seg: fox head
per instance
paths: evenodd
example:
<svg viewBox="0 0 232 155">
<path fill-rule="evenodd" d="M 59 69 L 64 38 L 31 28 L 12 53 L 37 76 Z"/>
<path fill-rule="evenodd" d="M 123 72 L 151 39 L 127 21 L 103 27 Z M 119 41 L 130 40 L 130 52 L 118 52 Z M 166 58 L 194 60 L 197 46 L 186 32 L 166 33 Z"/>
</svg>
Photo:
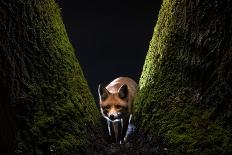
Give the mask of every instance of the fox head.
<svg viewBox="0 0 232 155">
<path fill-rule="evenodd" d="M 121 86 L 116 93 L 112 93 L 106 89 L 106 88 L 101 85 L 99 85 L 98 90 L 100 106 L 101 112 L 104 118 L 105 118 L 110 121 L 116 121 L 125 117 L 127 117 L 130 115 L 129 102 L 129 95 L 128 86 L 125 84 Z"/>
</svg>

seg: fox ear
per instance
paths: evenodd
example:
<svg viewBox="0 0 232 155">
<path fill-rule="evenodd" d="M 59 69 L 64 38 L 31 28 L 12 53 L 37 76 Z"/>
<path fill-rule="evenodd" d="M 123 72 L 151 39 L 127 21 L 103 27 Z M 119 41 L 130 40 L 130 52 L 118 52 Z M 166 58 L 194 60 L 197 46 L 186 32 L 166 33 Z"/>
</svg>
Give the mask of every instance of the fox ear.
<svg viewBox="0 0 232 155">
<path fill-rule="evenodd" d="M 118 94 L 119 98 L 123 99 L 124 100 L 128 98 L 128 88 L 126 84 L 122 85 L 119 89 Z"/>
<path fill-rule="evenodd" d="M 109 91 L 104 87 L 100 84 L 99 83 L 98 90 L 99 98 L 102 100 L 104 100 L 108 97 L 109 93 Z"/>
</svg>

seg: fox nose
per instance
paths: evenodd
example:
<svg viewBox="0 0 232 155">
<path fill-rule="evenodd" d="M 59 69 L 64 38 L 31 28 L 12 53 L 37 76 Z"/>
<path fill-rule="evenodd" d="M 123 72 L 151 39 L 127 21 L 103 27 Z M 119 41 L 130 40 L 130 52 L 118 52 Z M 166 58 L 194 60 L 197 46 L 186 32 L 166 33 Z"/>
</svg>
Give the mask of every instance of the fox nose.
<svg viewBox="0 0 232 155">
<path fill-rule="evenodd" d="M 110 115 L 109 118 L 112 120 L 114 120 L 115 116 L 114 115 Z"/>
</svg>

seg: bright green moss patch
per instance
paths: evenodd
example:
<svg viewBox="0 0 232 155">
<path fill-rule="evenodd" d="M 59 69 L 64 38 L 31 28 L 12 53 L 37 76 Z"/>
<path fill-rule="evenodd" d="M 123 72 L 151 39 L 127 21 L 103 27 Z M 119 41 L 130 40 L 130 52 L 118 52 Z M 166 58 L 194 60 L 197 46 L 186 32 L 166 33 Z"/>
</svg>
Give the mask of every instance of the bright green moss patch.
<svg viewBox="0 0 232 155">
<path fill-rule="evenodd" d="M 142 110 L 151 107 L 145 107 L 152 104 L 144 104 L 144 102 L 149 101 L 158 101 L 160 104 L 172 93 L 184 82 L 181 78 L 179 60 L 177 54 L 181 47 L 183 47 L 183 43 L 181 40 L 177 40 L 183 35 L 184 30 L 178 25 L 175 24 L 180 22 L 182 16 L 183 7 L 180 5 L 178 5 L 179 1 L 167 1 L 169 0 L 163 2 L 160 12 L 158 21 L 154 30 L 154 34 L 152 39 L 150 43 L 149 50 L 145 62 L 139 84 L 140 86 L 140 91 L 139 95 L 138 100 L 135 105 L 136 108 Z M 174 12 L 174 8 L 178 9 L 181 12 Z M 147 113 L 146 111 L 141 113 Z"/>
</svg>

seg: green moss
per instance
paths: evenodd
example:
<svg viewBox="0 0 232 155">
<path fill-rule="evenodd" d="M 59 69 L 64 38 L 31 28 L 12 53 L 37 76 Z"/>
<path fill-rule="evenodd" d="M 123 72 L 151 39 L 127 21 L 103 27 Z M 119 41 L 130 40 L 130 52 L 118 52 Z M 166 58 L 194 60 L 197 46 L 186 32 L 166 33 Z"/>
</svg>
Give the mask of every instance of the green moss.
<svg viewBox="0 0 232 155">
<path fill-rule="evenodd" d="M 169 104 L 165 110 L 168 112 L 168 116 L 164 117 L 159 120 L 161 128 L 158 130 L 163 134 L 170 140 L 170 144 L 173 149 L 178 148 L 181 152 L 186 153 L 195 153 L 200 150 L 202 153 L 211 151 L 212 152 L 216 151 L 219 152 L 223 150 L 227 151 L 231 149 L 231 146 L 228 145 L 230 141 L 232 135 L 225 129 L 224 129 L 222 124 L 216 123 L 220 120 L 214 120 L 210 119 L 214 113 L 214 108 L 208 109 L 198 105 L 192 105 L 193 101 L 186 102 L 182 99 L 174 100 Z M 177 97 L 181 96 L 179 93 Z M 175 108 L 173 111 L 173 106 Z M 192 96 L 187 96 L 190 97 Z"/>
<path fill-rule="evenodd" d="M 181 27 L 176 26 L 176 22 L 177 24 L 181 18 L 183 9 L 180 4 L 178 6 L 179 1 L 164 1 L 161 8 L 158 21 L 154 30 L 154 34 L 152 39 L 150 43 L 149 50 L 145 62 L 139 84 L 140 86 L 140 92 L 136 101 L 135 106 L 138 112 L 144 115 L 148 114 L 150 109 L 154 107 L 158 104 L 159 106 L 163 106 L 162 104 L 168 96 L 177 90 L 178 88 L 184 81 L 181 81 L 180 66 L 177 65 L 179 62 L 177 55 L 179 48 L 183 46 L 183 42 L 177 40 L 182 36 L 183 30 Z M 175 12 L 172 10 L 180 10 L 180 12 Z M 145 121 L 143 124 L 147 124 Z M 150 104 L 143 104 L 148 103 Z"/>
<path fill-rule="evenodd" d="M 231 142 L 232 135 L 225 127 L 223 117 L 215 117 L 217 109 L 213 102 L 210 106 L 203 106 L 201 94 L 196 90 L 188 88 L 189 82 L 184 77 L 182 62 L 183 56 L 179 55 L 185 50 L 185 21 L 185 16 L 184 12 L 185 2 L 184 0 L 164 0 L 160 11 L 158 20 L 155 27 L 153 37 L 150 43 L 149 50 L 145 62 L 140 80 L 140 90 L 135 102 L 135 114 L 137 122 L 140 124 L 140 132 L 148 133 L 154 137 L 164 137 L 167 142 L 168 148 L 172 153 L 181 154 L 222 154 L 232 151 Z"/>
<path fill-rule="evenodd" d="M 60 10 L 56 3 L 52 0 L 46 1 L 28 2 L 26 7 L 30 9 L 31 26 L 34 31 L 37 38 L 32 40 L 34 48 L 33 64 L 29 67 L 35 68 L 30 73 L 30 81 L 27 81 L 27 99 L 30 100 L 30 105 L 32 112 L 28 121 L 28 125 L 29 131 L 25 129 L 29 134 L 31 138 L 26 140 L 22 135 L 18 137 L 18 141 L 26 141 L 28 152 L 34 150 L 34 152 L 43 152 L 46 154 L 49 152 L 50 146 L 54 146 L 59 153 L 64 153 L 81 150 L 82 150 L 93 144 L 90 141 L 91 138 L 89 133 L 94 129 L 96 132 L 100 127 L 100 116 L 92 95 L 89 89 L 81 68 L 75 55 L 75 51 L 70 43 L 63 23 L 60 14 Z"/>
</svg>

